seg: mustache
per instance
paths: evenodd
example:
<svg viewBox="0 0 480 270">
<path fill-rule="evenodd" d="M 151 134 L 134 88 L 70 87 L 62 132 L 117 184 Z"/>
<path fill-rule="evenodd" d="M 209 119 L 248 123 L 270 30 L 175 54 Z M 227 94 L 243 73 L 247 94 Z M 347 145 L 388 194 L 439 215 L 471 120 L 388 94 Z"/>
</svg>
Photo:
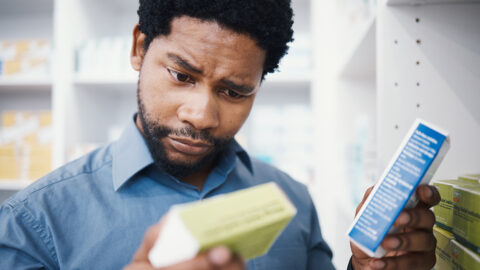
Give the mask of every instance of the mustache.
<svg viewBox="0 0 480 270">
<path fill-rule="evenodd" d="M 154 126 L 151 131 L 151 135 L 157 139 L 160 139 L 172 135 L 179 137 L 188 138 L 195 140 L 199 140 L 214 145 L 218 145 L 220 141 L 221 143 L 229 138 L 222 139 L 224 138 L 217 138 L 211 135 L 208 131 L 204 130 L 197 131 L 190 127 L 185 127 L 177 129 L 172 129 L 168 127 L 164 126 Z"/>
</svg>

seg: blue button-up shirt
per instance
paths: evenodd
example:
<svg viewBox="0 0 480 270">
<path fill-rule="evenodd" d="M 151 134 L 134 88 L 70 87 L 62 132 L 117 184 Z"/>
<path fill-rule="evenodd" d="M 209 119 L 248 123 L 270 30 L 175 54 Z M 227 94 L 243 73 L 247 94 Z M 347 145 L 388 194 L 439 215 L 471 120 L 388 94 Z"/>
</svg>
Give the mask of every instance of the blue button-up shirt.
<svg viewBox="0 0 480 270">
<path fill-rule="evenodd" d="M 5 201 L 0 208 L 0 269 L 120 269 L 129 263 L 140 244 L 148 227 L 156 223 L 172 205 L 194 201 L 272 181 L 276 182 L 284 191 L 299 211 L 276 241 L 268 253 L 247 263 L 247 268 L 254 270 L 270 270 L 333 269 L 330 250 L 322 238 L 315 208 L 306 187 L 275 168 L 250 158 L 234 140 L 227 148 L 210 174 L 201 190 L 190 184 L 182 182 L 154 166 L 152 157 L 141 134 L 132 120 L 119 140 L 95 151 L 54 171 Z"/>
</svg>

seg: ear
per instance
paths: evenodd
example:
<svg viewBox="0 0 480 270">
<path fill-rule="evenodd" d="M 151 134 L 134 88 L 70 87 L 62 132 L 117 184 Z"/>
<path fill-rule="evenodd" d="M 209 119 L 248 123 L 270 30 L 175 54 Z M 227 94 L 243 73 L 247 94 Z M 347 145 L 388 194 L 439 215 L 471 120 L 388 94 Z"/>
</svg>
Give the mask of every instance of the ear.
<svg viewBox="0 0 480 270">
<path fill-rule="evenodd" d="M 130 60 L 132 68 L 137 71 L 140 71 L 142 64 L 146 51 L 144 48 L 145 40 L 145 34 L 142 33 L 139 29 L 139 24 L 136 24 L 133 30 L 133 40 L 132 44 Z"/>
</svg>

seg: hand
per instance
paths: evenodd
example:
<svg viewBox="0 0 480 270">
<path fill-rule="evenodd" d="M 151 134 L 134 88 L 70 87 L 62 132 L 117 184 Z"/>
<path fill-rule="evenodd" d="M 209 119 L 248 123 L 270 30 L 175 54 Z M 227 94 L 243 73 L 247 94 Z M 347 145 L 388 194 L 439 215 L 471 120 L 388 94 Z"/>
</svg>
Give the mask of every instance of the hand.
<svg viewBox="0 0 480 270">
<path fill-rule="evenodd" d="M 370 257 L 353 244 L 350 244 L 352 252 L 352 265 L 355 270 L 366 269 L 406 269 L 410 270 L 415 269 L 431 269 L 434 265 L 436 260 L 435 256 L 436 240 L 433 234 L 433 226 L 435 222 L 435 218 L 433 212 L 428 209 L 440 202 L 440 196 L 437 190 L 433 186 L 423 185 L 417 188 L 416 193 L 419 202 L 415 208 L 406 209 L 399 215 L 394 224 L 399 229 L 398 233 L 387 235 L 381 244 L 387 252 L 383 258 L 374 258 Z M 357 213 L 374 187 L 370 187 L 366 192 L 362 201 L 356 211 Z"/>
<path fill-rule="evenodd" d="M 169 267 L 159 268 L 162 270 L 237 270 L 245 269 L 245 265 L 243 259 L 231 253 L 229 249 L 225 247 L 215 247 L 203 253 L 198 254 L 195 258 L 191 259 Z M 148 254 L 162 229 L 165 218 L 163 218 L 159 223 L 149 228 L 140 247 L 134 256 L 132 262 L 123 269 L 125 270 L 148 270 L 155 269 L 151 264 L 148 258 Z"/>
</svg>

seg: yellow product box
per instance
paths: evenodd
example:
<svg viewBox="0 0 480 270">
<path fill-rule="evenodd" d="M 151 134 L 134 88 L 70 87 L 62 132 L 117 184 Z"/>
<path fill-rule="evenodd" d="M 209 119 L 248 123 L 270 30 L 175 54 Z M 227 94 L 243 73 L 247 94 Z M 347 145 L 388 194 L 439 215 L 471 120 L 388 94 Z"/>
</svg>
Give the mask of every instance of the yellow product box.
<svg viewBox="0 0 480 270">
<path fill-rule="evenodd" d="M 51 145 L 44 145 L 40 146 L 32 146 L 30 149 L 29 159 L 28 174 L 28 179 L 35 180 L 47 174 L 51 171 L 52 167 L 52 149 Z"/>
<path fill-rule="evenodd" d="M 20 162 L 17 149 L 13 143 L 9 145 L 4 145 L 0 146 L 0 179 L 8 179 L 6 180 L 18 179 L 20 176 Z"/>
<path fill-rule="evenodd" d="M 466 184 L 459 186 L 454 186 L 453 193 L 454 206 L 453 217 L 453 230 L 452 230 L 456 240 L 472 250 L 480 254 L 480 184 Z"/>
<path fill-rule="evenodd" d="M 479 183 L 480 185 L 480 174 L 464 174 L 466 175 L 459 176 L 458 179 L 464 181 L 472 183 Z"/>
<path fill-rule="evenodd" d="M 434 206 L 433 210 L 435 214 L 436 220 L 436 224 L 446 230 L 452 232 L 453 220 L 453 204 L 454 206 L 453 197 L 453 192 L 454 186 L 459 185 L 470 184 L 474 184 L 475 182 L 467 179 L 463 179 L 459 178 L 458 180 L 436 180 L 433 184 L 437 189 L 441 197 L 441 201 L 438 205 Z"/>
<path fill-rule="evenodd" d="M 437 241 L 436 252 L 435 250 L 436 256 L 436 263 L 434 269 L 437 270 L 451 270 L 451 240 L 453 240 L 453 234 L 437 226 L 434 226 L 434 234 Z"/>
<path fill-rule="evenodd" d="M 290 221 L 296 214 L 297 210 L 277 184 L 271 182 L 242 190 L 209 198 L 201 201 L 174 206 L 170 209 L 162 231 L 149 254 L 149 259 L 153 266 L 158 268 L 175 264 L 179 262 L 193 258 L 196 254 L 212 247 L 221 245 L 227 247 L 235 253 L 241 255 L 244 259 L 248 260 L 265 254 Z"/>
<path fill-rule="evenodd" d="M 451 265 L 451 269 L 456 270 L 475 270 L 480 269 L 480 256 L 474 252 L 470 250 L 457 241 L 452 239 L 451 244 L 451 255 L 452 253 L 451 260 L 452 264 Z"/>
</svg>

